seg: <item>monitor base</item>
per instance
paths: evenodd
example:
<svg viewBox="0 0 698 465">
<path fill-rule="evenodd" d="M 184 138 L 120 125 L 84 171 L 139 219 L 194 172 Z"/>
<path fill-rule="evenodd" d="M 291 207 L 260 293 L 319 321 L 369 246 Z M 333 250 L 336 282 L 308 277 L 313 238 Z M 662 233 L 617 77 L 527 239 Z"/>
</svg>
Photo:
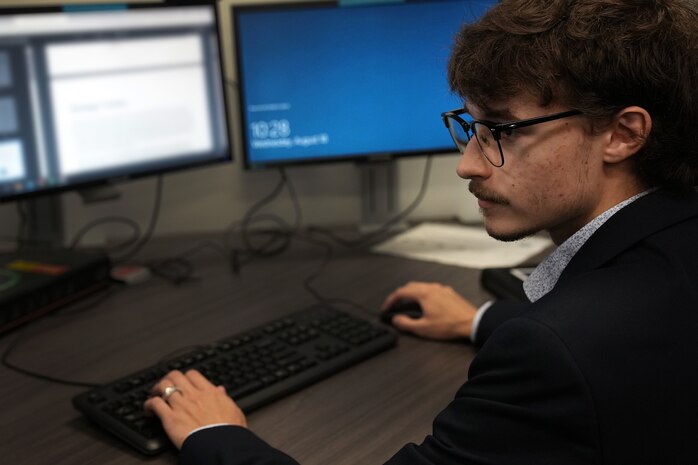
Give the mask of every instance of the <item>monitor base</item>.
<svg viewBox="0 0 698 465">
<path fill-rule="evenodd" d="M 408 228 L 403 219 L 399 221 L 393 221 L 400 213 L 399 193 L 397 187 L 396 164 L 392 161 L 379 161 L 359 164 L 361 183 L 361 208 L 359 230 L 364 233 L 384 229 L 390 231 L 402 231 Z"/>
</svg>

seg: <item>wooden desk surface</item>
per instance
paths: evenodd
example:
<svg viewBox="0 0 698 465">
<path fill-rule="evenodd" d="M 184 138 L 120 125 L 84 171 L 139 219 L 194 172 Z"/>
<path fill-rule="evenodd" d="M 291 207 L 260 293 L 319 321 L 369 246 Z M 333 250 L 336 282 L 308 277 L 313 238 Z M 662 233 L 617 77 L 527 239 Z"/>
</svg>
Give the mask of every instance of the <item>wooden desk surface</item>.
<svg viewBox="0 0 698 465">
<path fill-rule="evenodd" d="M 192 257 L 198 280 L 177 287 L 159 278 L 119 291 L 92 308 L 79 312 L 89 301 L 83 301 L 0 338 L 0 351 L 4 352 L 17 337 L 22 338 L 9 359 L 16 365 L 56 377 L 95 383 L 108 382 L 145 367 L 184 347 L 209 342 L 245 330 L 315 302 L 314 297 L 304 289 L 304 280 L 318 270 L 324 255 L 324 249 L 295 241 L 291 248 L 278 257 L 256 260 L 244 267 L 239 275 L 230 274 L 228 261 L 212 249 L 205 249 Z M 464 381 L 475 350 L 468 344 L 432 342 L 402 335 L 397 347 L 255 412 L 248 419 L 252 430 L 305 465 L 381 464 L 407 442 L 419 442 L 431 431 L 431 422 Z M 3 463 L 22 465 L 177 463 L 175 451 L 152 458 L 145 458 L 89 423 L 71 406 L 71 398 L 86 389 L 43 381 L 0 367 L 0 455 Z M 410 280 L 443 282 L 479 304 L 490 298 L 480 287 L 478 271 L 336 248 L 332 259 L 312 285 L 326 297 L 350 299 L 365 308 L 364 312 L 345 305 L 339 307 L 375 318 L 388 292 Z M 191 239 L 161 239 L 148 247 L 141 257 L 170 257 L 198 243 Z"/>
</svg>

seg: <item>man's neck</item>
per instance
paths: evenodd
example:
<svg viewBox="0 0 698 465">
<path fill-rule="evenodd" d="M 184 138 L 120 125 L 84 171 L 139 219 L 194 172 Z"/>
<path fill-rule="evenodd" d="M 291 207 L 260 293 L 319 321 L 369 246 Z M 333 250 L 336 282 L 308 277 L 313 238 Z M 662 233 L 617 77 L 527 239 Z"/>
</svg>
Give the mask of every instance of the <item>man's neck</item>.
<svg viewBox="0 0 698 465">
<path fill-rule="evenodd" d="M 555 245 L 559 246 L 575 233 L 588 224 L 600 215 L 617 205 L 649 189 L 650 188 L 638 182 L 634 183 L 626 183 L 614 189 L 604 189 L 605 194 L 599 196 L 594 207 L 587 213 L 576 220 L 568 221 L 565 225 L 558 228 L 552 228 L 547 231 Z"/>
</svg>

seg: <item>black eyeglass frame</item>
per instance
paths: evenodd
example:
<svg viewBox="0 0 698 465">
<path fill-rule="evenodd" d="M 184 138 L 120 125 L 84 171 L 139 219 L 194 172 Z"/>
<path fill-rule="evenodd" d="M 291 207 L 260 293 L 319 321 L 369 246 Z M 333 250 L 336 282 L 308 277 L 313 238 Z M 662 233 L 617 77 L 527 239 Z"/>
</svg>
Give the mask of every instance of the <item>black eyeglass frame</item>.
<svg viewBox="0 0 698 465">
<path fill-rule="evenodd" d="M 460 124 L 470 141 L 472 135 L 476 134 L 472 130 L 472 123 L 481 124 L 489 129 L 494 139 L 497 143 L 500 154 L 501 164 L 496 164 L 485 155 L 479 141 L 476 136 L 476 140 L 483 155 L 494 167 L 501 167 L 504 163 L 504 156 L 500 141 L 502 132 L 505 132 L 538 124 L 581 114 L 583 113 L 578 110 L 569 110 L 562 112 L 516 121 L 501 123 L 496 123 L 484 120 L 475 120 L 468 122 L 459 116 L 468 112 L 466 107 L 441 113 L 441 117 L 453 140 L 456 146 L 459 150 L 464 151 L 466 147 L 461 148 L 448 123 L 449 118 Z"/>
</svg>

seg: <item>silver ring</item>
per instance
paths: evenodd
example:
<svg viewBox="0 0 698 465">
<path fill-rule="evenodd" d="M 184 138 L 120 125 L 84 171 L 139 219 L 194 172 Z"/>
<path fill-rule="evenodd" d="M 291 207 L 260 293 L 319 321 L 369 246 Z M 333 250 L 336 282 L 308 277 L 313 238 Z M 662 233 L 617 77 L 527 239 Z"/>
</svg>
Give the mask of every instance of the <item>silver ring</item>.
<svg viewBox="0 0 698 465">
<path fill-rule="evenodd" d="M 166 403 L 170 397 L 176 392 L 180 392 L 181 395 L 182 391 L 179 387 L 173 385 L 165 388 L 163 393 L 162 393 L 161 397 Z"/>
</svg>

